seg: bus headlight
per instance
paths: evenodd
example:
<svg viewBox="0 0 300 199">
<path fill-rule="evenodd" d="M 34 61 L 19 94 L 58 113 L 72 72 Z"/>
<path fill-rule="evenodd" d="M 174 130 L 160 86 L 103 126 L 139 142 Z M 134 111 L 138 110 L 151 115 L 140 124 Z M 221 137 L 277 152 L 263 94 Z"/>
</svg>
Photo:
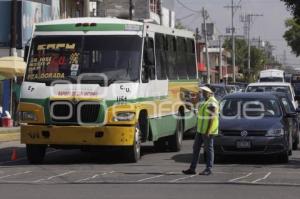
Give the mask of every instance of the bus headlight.
<svg viewBox="0 0 300 199">
<path fill-rule="evenodd" d="M 22 111 L 21 114 L 21 120 L 24 121 L 36 121 L 37 119 L 36 114 L 34 112 L 28 111 Z"/>
<path fill-rule="evenodd" d="M 284 135 L 284 129 L 270 129 L 270 131 L 269 129 L 266 135 L 266 136 L 271 137 L 279 137 Z"/>
<path fill-rule="evenodd" d="M 120 112 L 118 113 L 117 113 L 113 120 L 113 121 L 117 122 L 118 121 L 132 121 L 134 119 L 135 115 L 135 113 L 131 112 Z"/>
</svg>

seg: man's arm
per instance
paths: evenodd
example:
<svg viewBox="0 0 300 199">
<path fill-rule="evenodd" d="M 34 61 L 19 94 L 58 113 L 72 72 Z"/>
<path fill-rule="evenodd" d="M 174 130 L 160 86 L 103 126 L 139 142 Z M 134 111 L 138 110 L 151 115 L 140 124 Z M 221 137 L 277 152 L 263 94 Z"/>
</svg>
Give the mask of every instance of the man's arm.
<svg viewBox="0 0 300 199">
<path fill-rule="evenodd" d="M 210 130 L 212 125 L 212 121 L 216 114 L 216 107 L 212 105 L 208 107 L 209 113 L 209 118 L 207 132 L 204 134 L 207 136 L 209 136 Z"/>
</svg>

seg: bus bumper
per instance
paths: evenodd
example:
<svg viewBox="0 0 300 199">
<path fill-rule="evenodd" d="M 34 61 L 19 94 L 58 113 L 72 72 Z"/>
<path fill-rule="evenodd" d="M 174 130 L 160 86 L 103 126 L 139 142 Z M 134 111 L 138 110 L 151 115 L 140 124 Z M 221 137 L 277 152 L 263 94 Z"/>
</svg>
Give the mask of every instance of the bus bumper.
<svg viewBox="0 0 300 199">
<path fill-rule="evenodd" d="M 129 146 L 133 145 L 134 139 L 135 126 L 104 126 L 100 127 L 88 126 L 57 126 L 35 125 L 21 125 L 21 143 L 26 144 L 35 144 L 58 145 L 80 145 L 103 146 Z"/>
</svg>

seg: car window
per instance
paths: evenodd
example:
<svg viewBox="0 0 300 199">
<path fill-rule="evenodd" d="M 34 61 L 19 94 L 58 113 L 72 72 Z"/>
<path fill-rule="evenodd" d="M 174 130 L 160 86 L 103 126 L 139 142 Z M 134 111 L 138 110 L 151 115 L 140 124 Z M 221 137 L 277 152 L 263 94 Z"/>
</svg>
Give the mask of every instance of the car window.
<svg viewBox="0 0 300 199">
<path fill-rule="evenodd" d="M 288 113 L 295 112 L 294 108 L 291 104 L 291 103 L 288 98 L 282 97 L 284 98 L 281 98 L 282 103 L 286 112 Z"/>
</svg>

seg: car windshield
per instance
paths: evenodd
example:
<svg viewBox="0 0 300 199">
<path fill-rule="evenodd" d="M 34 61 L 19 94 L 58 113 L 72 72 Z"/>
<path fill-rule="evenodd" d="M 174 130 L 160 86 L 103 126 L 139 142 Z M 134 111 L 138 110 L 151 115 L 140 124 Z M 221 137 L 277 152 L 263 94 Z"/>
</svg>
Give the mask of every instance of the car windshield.
<svg viewBox="0 0 300 199">
<path fill-rule="evenodd" d="M 241 99 L 234 98 L 230 99 L 225 99 L 221 101 L 221 117 L 225 118 L 228 117 L 260 117 L 258 118 L 265 117 L 277 117 L 281 116 L 281 110 L 279 105 L 277 101 L 273 99 Z"/>
<path fill-rule="evenodd" d="M 290 90 L 288 86 L 266 86 L 261 85 L 257 86 L 250 86 L 247 88 L 247 92 L 282 92 L 288 94 L 289 97 L 293 96 L 292 95 Z"/>
<path fill-rule="evenodd" d="M 59 79 L 75 79 L 79 76 L 88 73 L 99 74 L 105 74 L 109 80 L 132 81 L 137 81 L 139 78 L 139 71 L 141 60 L 142 37 L 136 36 L 113 36 L 108 36 L 39 36 L 34 38 L 32 44 L 32 48 L 29 59 L 26 76 L 25 77 L 27 81 L 38 82 L 47 82 Z"/>
<path fill-rule="evenodd" d="M 263 77 L 258 80 L 261 82 L 283 82 L 283 78 L 281 77 Z"/>
</svg>

